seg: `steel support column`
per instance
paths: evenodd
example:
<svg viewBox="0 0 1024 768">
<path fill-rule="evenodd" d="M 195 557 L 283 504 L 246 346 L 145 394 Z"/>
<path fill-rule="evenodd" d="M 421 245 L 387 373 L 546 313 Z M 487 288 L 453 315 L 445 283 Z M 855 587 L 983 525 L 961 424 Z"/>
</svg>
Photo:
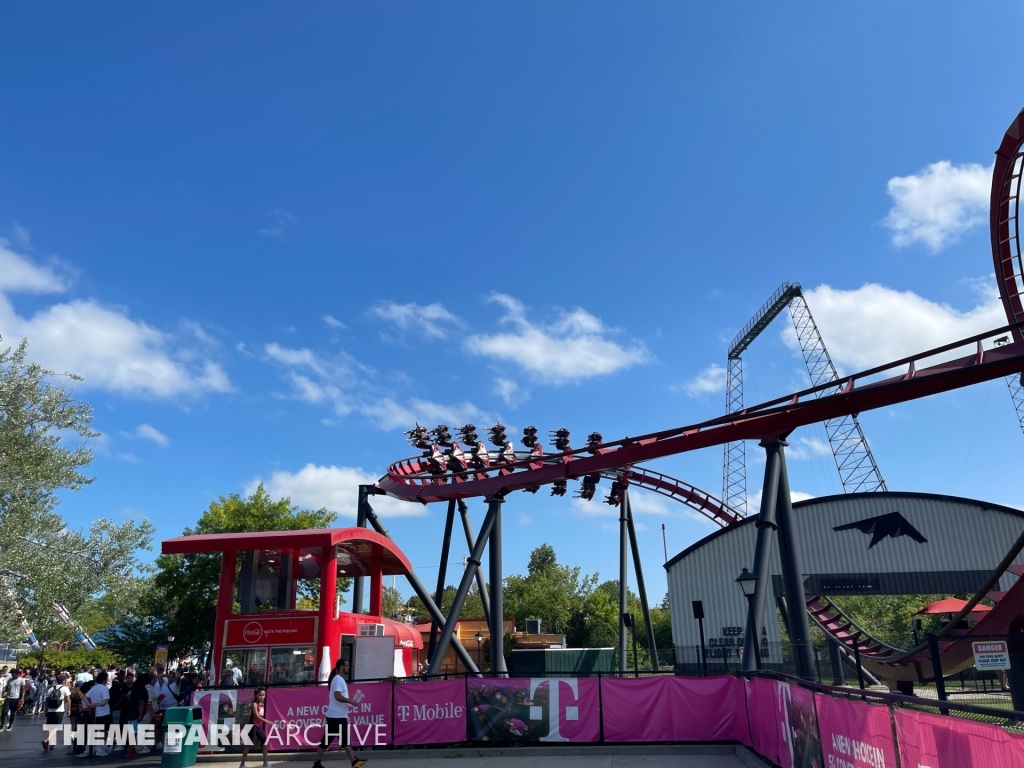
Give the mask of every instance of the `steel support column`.
<svg viewBox="0 0 1024 768">
<path fill-rule="evenodd" d="M 627 524 L 640 601 L 647 634 L 648 647 L 651 656 L 652 670 L 656 672 L 660 671 L 654 632 L 645 585 L 634 522 L 628 497 L 628 491 L 623 490 L 623 499 L 626 505 L 627 519 Z"/>
<path fill-rule="evenodd" d="M 411 571 L 405 576 L 413 590 L 423 603 L 432 620 L 441 623 L 445 623 L 445 618 L 416 574 Z M 457 637 L 451 637 L 450 642 L 460 660 L 469 672 L 479 675 L 479 669 Z M 393 538 L 367 502 L 365 519 L 377 532 L 389 539 Z M 443 642 L 442 647 L 448 644 Z"/>
<path fill-rule="evenodd" d="M 448 502 L 446 520 L 434 600 L 437 605 L 443 609 L 443 596 L 445 585 L 450 546 L 456 503 L 455 499 Z M 440 625 L 432 621 L 427 655 L 427 659 L 432 659 L 435 651 L 438 630 Z"/>
<path fill-rule="evenodd" d="M 620 503 L 619 577 L 619 614 L 618 618 L 619 632 L 619 672 L 624 675 L 628 670 L 627 648 L 628 634 L 623 615 L 628 612 L 628 533 L 627 494 L 623 493 Z"/>
<path fill-rule="evenodd" d="M 817 676 L 807 610 L 802 561 L 796 529 L 784 452 L 784 442 L 779 440 L 777 452 L 780 468 L 777 511 L 778 521 L 778 546 L 789 616 L 790 634 L 798 676 L 808 680 L 815 680 Z"/>
<path fill-rule="evenodd" d="M 772 543 L 776 528 L 776 513 L 780 468 L 779 446 L 777 442 L 761 443 L 766 451 L 766 463 L 759 516 L 756 524 L 757 535 L 752 573 L 757 577 L 754 595 L 748 602 L 748 616 L 744 644 L 743 671 L 754 671 L 760 667 L 760 644 L 770 579 L 770 559 Z"/>
<path fill-rule="evenodd" d="M 481 569 L 477 566 L 476 571 L 476 577 L 478 592 L 480 596 L 485 621 L 488 627 L 490 627 L 490 600 Z M 472 552 L 475 545 L 475 541 L 468 513 L 468 508 L 464 500 L 458 499 L 458 507 L 465 532 L 467 544 L 467 551 Z"/>
<path fill-rule="evenodd" d="M 365 528 L 367 524 L 367 517 L 366 510 L 369 505 L 368 498 L 373 492 L 373 486 L 364 485 L 360 485 L 358 495 L 357 514 L 356 527 Z M 364 580 L 362 576 L 354 576 L 352 582 L 352 613 L 360 615 L 363 611 L 363 588 Z"/>
<path fill-rule="evenodd" d="M 439 646 L 443 648 L 455 640 L 454 635 L 455 626 L 459 620 L 462 608 L 474 576 L 472 567 L 467 567 L 464 572 L 448 615 L 444 622 L 439 641 Z M 485 517 L 474 548 L 469 557 L 468 566 L 478 566 L 485 546 L 488 541 L 494 521 L 495 511 L 501 505 L 490 505 Z M 430 660 L 428 674 L 437 674 L 443 657 L 440 653 Z M 492 618 L 494 613 L 492 609 Z"/>
<path fill-rule="evenodd" d="M 489 577 L 491 614 L 489 623 L 491 644 L 490 653 L 491 675 L 504 677 L 507 672 L 503 651 L 503 585 L 502 562 L 501 515 L 502 497 L 487 498 L 488 516 L 494 518 L 489 537 Z"/>
</svg>

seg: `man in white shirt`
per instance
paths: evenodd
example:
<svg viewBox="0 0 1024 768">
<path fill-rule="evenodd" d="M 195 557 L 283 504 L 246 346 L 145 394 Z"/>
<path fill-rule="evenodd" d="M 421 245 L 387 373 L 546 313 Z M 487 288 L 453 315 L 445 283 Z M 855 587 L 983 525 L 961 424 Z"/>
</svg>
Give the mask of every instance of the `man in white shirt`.
<svg viewBox="0 0 1024 768">
<path fill-rule="evenodd" d="M 26 679 L 23 674 L 22 670 L 17 670 L 7 684 L 3 708 L 0 712 L 0 730 L 3 730 L 6 723 L 6 731 L 12 730 L 16 712 L 22 708 L 26 687 Z"/>
<path fill-rule="evenodd" d="M 80 673 L 77 674 L 75 678 L 75 683 L 80 686 L 86 682 L 93 680 L 93 675 L 89 671 L 87 666 L 83 665 Z"/>
<path fill-rule="evenodd" d="M 330 742 L 337 739 L 351 762 L 352 768 L 359 768 L 365 764 L 366 760 L 356 759 L 349 744 L 348 723 L 347 717 L 350 705 L 357 705 L 356 701 L 348 698 L 348 689 L 345 677 L 348 673 L 349 668 L 347 660 L 339 658 L 329 682 L 329 699 L 327 708 L 324 738 L 318 747 L 317 756 L 312 768 L 324 768 L 321 760 L 325 751 L 329 749 Z"/>
<path fill-rule="evenodd" d="M 92 708 L 95 724 L 103 726 L 103 738 L 106 739 L 106 731 L 112 721 L 109 692 L 106 684 L 108 676 L 106 672 L 99 672 L 96 678 L 96 682 L 84 697 L 88 706 Z M 95 747 L 94 753 L 91 749 L 77 755 L 81 757 L 87 757 L 92 753 L 98 756 L 105 756 L 109 754 L 109 750 L 105 746 L 101 745 Z"/>
<path fill-rule="evenodd" d="M 68 679 L 66 674 L 60 674 L 54 684 L 55 694 L 53 688 L 48 692 L 46 710 L 46 722 L 48 726 L 59 726 L 62 722 L 66 712 L 70 711 L 70 690 L 67 686 Z M 51 730 L 47 729 L 43 743 L 43 751 L 54 749 L 55 745 L 49 744 Z"/>
</svg>

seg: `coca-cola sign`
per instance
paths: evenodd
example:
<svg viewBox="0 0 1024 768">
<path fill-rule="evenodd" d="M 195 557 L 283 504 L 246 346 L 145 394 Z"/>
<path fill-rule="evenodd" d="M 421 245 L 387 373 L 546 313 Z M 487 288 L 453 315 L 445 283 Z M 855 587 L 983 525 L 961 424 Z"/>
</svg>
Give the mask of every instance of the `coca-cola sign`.
<svg viewBox="0 0 1024 768">
<path fill-rule="evenodd" d="M 234 647 L 260 645 L 312 646 L 316 644 L 317 617 L 312 616 L 244 618 L 227 620 L 224 627 L 225 647 Z"/>
</svg>

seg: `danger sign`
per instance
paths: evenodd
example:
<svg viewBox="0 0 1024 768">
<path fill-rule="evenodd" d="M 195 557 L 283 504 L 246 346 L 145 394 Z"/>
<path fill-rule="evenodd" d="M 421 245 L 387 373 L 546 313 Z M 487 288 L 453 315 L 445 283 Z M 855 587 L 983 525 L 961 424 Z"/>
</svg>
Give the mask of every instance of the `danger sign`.
<svg viewBox="0 0 1024 768">
<path fill-rule="evenodd" d="M 976 669 L 980 671 L 1005 670 L 1010 669 L 1010 665 L 1007 642 L 1003 641 L 974 641 L 972 645 Z"/>
</svg>

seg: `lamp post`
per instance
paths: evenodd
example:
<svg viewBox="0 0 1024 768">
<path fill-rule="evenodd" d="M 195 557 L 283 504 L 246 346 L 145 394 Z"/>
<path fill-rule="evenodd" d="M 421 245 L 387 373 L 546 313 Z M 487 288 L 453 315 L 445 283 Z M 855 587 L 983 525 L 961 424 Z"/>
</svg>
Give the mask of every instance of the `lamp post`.
<svg viewBox="0 0 1024 768">
<path fill-rule="evenodd" d="M 45 671 L 45 667 L 44 660 L 46 647 L 48 643 L 44 639 L 40 644 L 41 648 L 40 659 L 40 669 Z"/>
<path fill-rule="evenodd" d="M 478 667 L 482 667 L 481 656 L 481 645 L 483 638 L 482 632 L 476 632 L 475 638 L 477 645 Z"/>
<path fill-rule="evenodd" d="M 735 580 L 747 601 L 748 608 L 747 631 L 753 633 L 752 599 L 755 593 L 758 580 L 757 576 L 749 572 L 747 568 L 743 567 L 740 576 Z M 754 654 L 755 660 L 755 669 L 761 669 L 760 638 L 754 637 L 751 643 L 745 643 L 745 649 Z M 744 667 L 749 670 L 749 665 Z"/>
<path fill-rule="evenodd" d="M 174 643 L 175 635 L 172 634 L 168 634 L 167 638 L 169 646 L 168 649 L 168 657 L 169 655 L 167 666 L 169 672 L 171 665 L 171 660 L 172 658 L 170 654 L 171 650 L 170 645 Z"/>
<path fill-rule="evenodd" d="M 921 628 L 921 618 L 913 618 L 912 621 L 912 626 L 914 646 L 916 648 L 919 644 L 919 632 Z"/>
</svg>

